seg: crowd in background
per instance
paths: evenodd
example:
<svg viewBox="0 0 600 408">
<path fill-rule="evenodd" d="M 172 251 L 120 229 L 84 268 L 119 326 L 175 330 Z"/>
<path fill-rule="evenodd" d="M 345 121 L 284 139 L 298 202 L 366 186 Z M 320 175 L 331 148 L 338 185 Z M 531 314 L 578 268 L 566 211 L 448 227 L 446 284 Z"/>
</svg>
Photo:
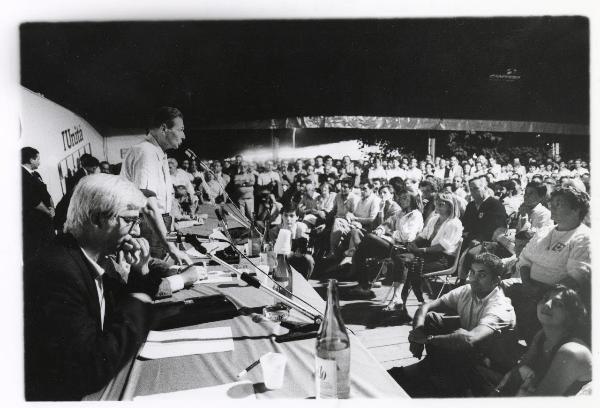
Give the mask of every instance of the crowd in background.
<svg viewBox="0 0 600 408">
<path fill-rule="evenodd" d="M 455 157 L 371 157 L 369 161 L 327 157 L 254 163 L 238 155 L 234 160 L 215 160 L 200 164 L 191 159 L 172 160 L 172 176 L 182 181 L 177 197 L 193 194 L 192 202 L 218 204 L 225 200 L 224 190 L 245 213 L 266 228 L 285 227 L 288 216 L 308 226 L 309 267 L 299 271 L 309 278 L 335 277 L 359 282 L 347 295 L 349 299 L 373 299 L 374 276 L 367 266 L 366 259 L 390 260 L 393 294 L 384 311 L 400 311 L 402 319 L 413 320 L 406 311 L 407 292 L 412 289 L 421 305 L 413 321 L 413 329 L 409 338 L 413 355 L 420 358 L 424 345 L 428 351 L 427 364 L 416 364 L 418 369 L 389 372 L 412 396 L 452 396 L 489 395 L 490 391 L 504 395 L 568 395 L 578 392 L 591 378 L 590 330 L 589 321 L 591 267 L 589 202 L 590 174 L 587 162 L 579 158 L 564 160 L 558 155 L 541 162 L 514 159 L 509 163 L 498 163 L 495 158 L 476 155 L 460 161 Z M 432 302 L 425 302 L 421 288 L 423 274 L 451 267 L 459 258 L 457 288 Z M 460 323 L 449 325 L 435 313 L 450 310 L 459 315 Z M 350 266 L 348 275 L 338 274 L 344 262 Z M 528 347 L 525 355 L 515 340 L 523 340 Z M 481 375 L 481 364 L 496 375 Z M 464 352 L 476 343 L 477 353 Z M 495 339 L 492 348 L 482 347 Z M 433 388 L 429 379 L 438 377 Z"/>
<path fill-rule="evenodd" d="M 331 194 L 340 193 L 341 180 L 348 180 L 357 194 L 361 183 L 367 181 L 373 184 L 376 192 L 380 186 L 410 180 L 417 184 L 426 181 L 432 184 L 436 192 L 447 191 L 455 194 L 467 202 L 471 200 L 468 180 L 481 176 L 485 177 L 490 188 L 494 190 L 494 195 L 501 199 L 509 216 L 517 212 L 523 201 L 525 188 L 529 182 L 537 182 L 546 185 L 548 198 L 554 187 L 570 182 L 589 194 L 590 184 L 590 174 L 587 162 L 579 158 L 564 160 L 559 156 L 550 157 L 540 164 L 533 159 L 523 164 L 519 158 L 515 158 L 509 163 L 498 163 L 495 158 L 475 155 L 460 161 L 454 156 L 446 158 L 428 155 L 422 160 L 412 157 L 385 157 L 372 156 L 370 160 L 351 160 L 348 155 L 336 160 L 329 156 L 304 159 L 257 162 L 246 160 L 239 155 L 232 160 L 209 160 L 201 166 L 195 159 L 184 158 L 178 161 L 174 157 L 168 160 L 175 186 L 183 186 L 190 195 L 189 200 L 196 202 L 218 203 L 223 201 L 223 187 L 246 212 L 248 216 L 260 213 L 260 205 L 267 198 L 282 203 L 289 198 L 300 202 L 305 191 L 303 186 L 309 180 L 319 197 L 322 189 L 326 189 L 324 201 L 332 202 Z M 178 198 L 183 194 L 183 188 L 179 187 Z M 204 168 L 208 164 L 210 171 Z"/>
<path fill-rule="evenodd" d="M 177 221 L 198 219 L 207 205 L 220 205 L 230 199 L 271 238 L 282 228 L 293 230 L 294 267 L 307 278 L 334 276 L 359 282 L 348 294 L 353 299 L 372 299 L 376 279 L 367 266 L 368 258 L 392 263 L 392 293 L 386 311 L 400 311 L 403 319 L 414 321 L 410 339 L 412 354 L 420 359 L 424 346 L 437 362 L 426 370 L 426 379 L 451 367 L 456 371 L 446 372 L 445 380 L 454 379 L 449 393 L 442 392 L 444 384 L 426 388 L 415 382 L 420 375 L 389 372 L 413 396 L 448 396 L 485 395 L 501 380 L 495 391 L 507 395 L 573 394 L 590 380 L 589 316 L 591 267 L 589 202 L 590 176 L 588 163 L 579 158 L 548 157 L 544 162 L 514 160 L 501 164 L 493 158 L 475 154 L 465 159 L 439 157 L 373 156 L 367 160 L 351 160 L 349 156 L 255 162 L 238 155 L 233 159 L 200 161 L 193 158 L 169 156 L 163 168 L 169 172 L 172 189 L 166 189 L 167 212 L 161 212 L 166 226 L 169 218 Z M 32 208 L 24 211 L 25 260 L 57 232 L 61 232 L 75 184 L 86 175 L 108 171 L 111 167 L 89 155 L 81 156 L 80 169 L 67 184 L 67 192 L 56 209 L 37 171 L 40 159 L 38 150 L 26 147 L 22 152 L 24 207 L 30 201 Z M 471 363 L 498 359 L 498 348 L 490 354 L 456 354 L 457 350 L 504 333 L 509 328 L 527 343 L 526 365 L 507 357 L 496 367 L 503 375 L 484 379 Z M 449 268 L 459 260 L 457 288 L 433 302 L 425 302 L 421 287 L 423 273 Z M 441 320 L 431 320 L 434 312 L 450 309 L 459 315 L 461 322 L 449 332 Z M 421 306 L 412 319 L 405 310 L 408 291 L 413 290 Z M 344 264 L 351 266 L 347 275 L 338 275 Z M 157 192 L 141 190 L 147 198 L 157 197 Z M 519 365 L 510 372 L 507 362 Z M 174 256 L 183 256 L 174 249 L 168 251 Z M 468 384 L 459 380 L 468 375 Z M 47 232 L 40 235 L 40 224 Z M 27 222 L 30 213 L 36 216 Z"/>
</svg>

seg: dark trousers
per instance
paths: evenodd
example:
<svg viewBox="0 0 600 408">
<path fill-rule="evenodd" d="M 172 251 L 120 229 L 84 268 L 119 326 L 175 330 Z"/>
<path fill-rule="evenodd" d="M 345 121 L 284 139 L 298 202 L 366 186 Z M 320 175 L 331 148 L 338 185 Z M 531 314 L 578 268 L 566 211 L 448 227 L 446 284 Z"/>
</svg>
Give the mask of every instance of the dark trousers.
<svg viewBox="0 0 600 408">
<path fill-rule="evenodd" d="M 521 283 L 506 284 L 511 280 L 503 281 L 502 286 L 506 296 L 510 298 L 515 311 L 517 324 L 517 331 L 520 338 L 525 340 L 529 344 L 537 332 L 542 328 L 537 316 L 537 303 L 549 287 L 542 284 L 531 284 L 525 285 Z"/>
<path fill-rule="evenodd" d="M 287 260 L 290 266 L 291 266 L 305 278 L 309 279 L 312 274 L 314 268 L 315 262 L 313 258 L 310 254 L 293 254 L 288 255 Z"/>
<path fill-rule="evenodd" d="M 424 302 L 421 286 L 422 282 L 422 274 L 432 272 L 439 271 L 448 268 L 454 260 L 454 257 L 441 253 L 429 253 L 416 257 L 412 262 L 406 262 L 407 266 L 407 273 L 406 282 L 401 293 L 401 297 L 405 304 L 408 297 L 409 291 L 412 288 L 418 301 L 422 303 Z"/>
<path fill-rule="evenodd" d="M 386 240 L 373 234 L 367 234 L 358 246 L 352 258 L 352 275 L 355 276 L 360 286 L 364 288 L 369 288 L 369 279 L 370 281 L 369 271 L 366 265 L 366 258 L 375 258 L 382 259 L 390 256 L 394 262 L 394 276 L 403 279 L 403 263 L 394 249 L 394 246 Z"/>
<path fill-rule="evenodd" d="M 52 220 L 48 215 L 37 210 L 33 210 L 23 214 L 23 231 L 23 260 L 26 261 L 35 257 L 40 249 L 52 242 L 52 240 L 55 236 Z"/>
<path fill-rule="evenodd" d="M 446 397 L 487 396 L 500 381 L 504 373 L 488 368 L 485 362 L 485 356 L 479 351 L 477 347 L 469 351 L 453 351 L 429 345 L 426 347 L 427 355 L 423 361 L 417 363 L 415 374 L 408 377 L 395 378 L 411 397 Z M 447 317 L 435 312 L 429 312 L 426 317 L 424 327 L 426 335 L 439 335 L 452 333 L 460 327 L 460 321 L 458 316 Z"/>
<path fill-rule="evenodd" d="M 423 294 L 421 286 L 422 282 L 421 275 L 424 263 L 424 259 L 420 257 L 416 257 L 413 262 L 407 262 L 407 274 L 406 281 L 402 289 L 401 298 L 405 305 L 411 288 L 412 288 L 418 301 L 422 303 L 424 302 Z"/>
<path fill-rule="evenodd" d="M 151 257 L 163 260 L 166 256 L 168 252 L 164 246 L 162 240 L 157 231 L 155 231 L 147 217 L 148 216 L 144 216 L 140 225 L 140 236 L 148 240 L 150 247 L 150 253 Z M 162 215 L 163 221 L 168 231 L 172 221 L 172 217 L 167 214 Z"/>
</svg>

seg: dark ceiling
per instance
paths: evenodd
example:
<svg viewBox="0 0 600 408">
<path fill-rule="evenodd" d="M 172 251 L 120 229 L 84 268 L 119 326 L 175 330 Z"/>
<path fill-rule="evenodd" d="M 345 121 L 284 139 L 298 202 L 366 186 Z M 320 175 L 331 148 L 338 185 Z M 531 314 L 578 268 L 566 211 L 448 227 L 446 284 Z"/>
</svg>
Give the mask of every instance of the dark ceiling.
<svg viewBox="0 0 600 408">
<path fill-rule="evenodd" d="M 358 115 L 463 118 L 536 121 L 589 124 L 589 20 L 581 17 L 358 20 L 128 22 L 104 23 L 25 23 L 20 27 L 22 85 L 78 113 L 102 131 L 144 127 L 146 115 L 155 106 L 176 105 L 184 112 L 187 130 L 225 123 L 303 115 Z M 493 81 L 488 76 L 516 68 L 521 79 L 513 82 Z"/>
</svg>

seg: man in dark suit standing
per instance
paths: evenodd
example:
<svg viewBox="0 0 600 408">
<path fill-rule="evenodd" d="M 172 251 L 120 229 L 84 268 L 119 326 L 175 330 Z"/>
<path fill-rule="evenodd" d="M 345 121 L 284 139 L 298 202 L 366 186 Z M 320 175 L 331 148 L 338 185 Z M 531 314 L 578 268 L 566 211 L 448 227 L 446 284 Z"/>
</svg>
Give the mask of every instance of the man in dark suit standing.
<svg viewBox="0 0 600 408">
<path fill-rule="evenodd" d="M 54 206 L 50 195 L 45 184 L 37 170 L 40 165 L 40 156 L 39 151 L 31 147 L 22 147 L 21 152 L 22 176 L 22 202 L 23 210 L 22 215 L 23 237 L 23 259 L 26 260 L 31 258 L 36 254 L 40 247 L 49 242 L 54 234 L 52 220 L 55 214 Z"/>
<path fill-rule="evenodd" d="M 156 293 L 161 280 L 158 276 L 148 273 L 149 245 L 145 239 L 136 237 L 139 233 L 139 212 L 146 204 L 146 197 L 131 183 L 115 175 L 97 174 L 82 179 L 75 189 L 65 225 L 65 234 L 40 251 L 37 257 L 25 265 L 25 349 L 26 399 L 31 400 L 77 400 L 104 387 L 136 353 L 148 333 L 151 317 L 150 296 Z M 138 279 L 128 279 L 115 273 L 113 269 L 102 267 L 107 256 L 115 253 L 130 265 L 130 274 L 135 273 Z"/>
<path fill-rule="evenodd" d="M 54 225 L 59 234 L 62 232 L 63 226 L 66 219 L 67 212 L 74 189 L 77 184 L 83 177 L 100 172 L 100 163 L 97 158 L 85 152 L 79 159 L 80 167 L 74 175 L 66 181 L 67 192 L 58 203 L 55 210 Z"/>
<path fill-rule="evenodd" d="M 93 174 L 100 172 L 100 163 L 97 158 L 88 153 L 84 153 L 79 159 L 79 169 L 71 177 L 66 180 L 66 185 L 67 193 L 71 193 L 79 181 L 84 177 L 88 175 Z"/>
</svg>

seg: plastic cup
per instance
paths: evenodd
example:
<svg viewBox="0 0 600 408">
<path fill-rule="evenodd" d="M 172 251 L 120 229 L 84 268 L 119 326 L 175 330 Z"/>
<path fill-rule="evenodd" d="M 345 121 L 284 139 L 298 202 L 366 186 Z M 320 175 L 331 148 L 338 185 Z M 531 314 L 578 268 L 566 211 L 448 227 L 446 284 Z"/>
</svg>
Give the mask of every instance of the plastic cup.
<svg viewBox="0 0 600 408">
<path fill-rule="evenodd" d="M 264 386 L 268 389 L 280 389 L 283 385 L 285 369 L 287 358 L 284 354 L 270 352 L 263 355 L 260 359 L 260 364 L 262 369 Z"/>
</svg>

